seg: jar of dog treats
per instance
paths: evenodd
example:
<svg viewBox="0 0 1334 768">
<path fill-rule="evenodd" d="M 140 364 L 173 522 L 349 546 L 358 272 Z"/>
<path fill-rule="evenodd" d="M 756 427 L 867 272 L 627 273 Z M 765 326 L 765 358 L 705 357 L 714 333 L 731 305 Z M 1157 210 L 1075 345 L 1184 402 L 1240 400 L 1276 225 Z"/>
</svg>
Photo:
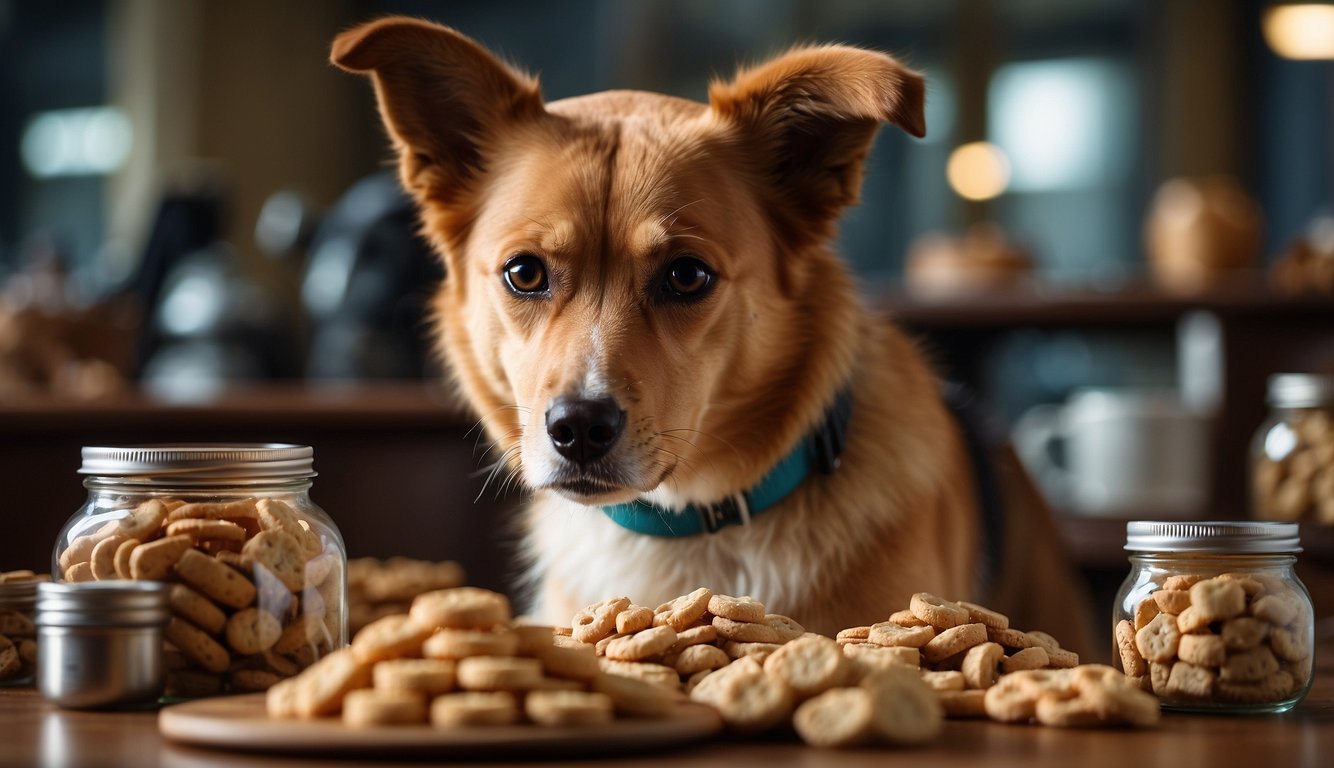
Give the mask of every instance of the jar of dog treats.
<svg viewBox="0 0 1334 768">
<path fill-rule="evenodd" d="M 1127 544 L 1132 569 L 1120 589 L 1113 607 L 1114 664 L 1159 698 L 1164 708 L 1181 710 L 1267 713 L 1287 711 L 1303 698 L 1311 685 L 1314 622 L 1311 598 L 1293 570 L 1300 548 L 1297 524 L 1266 522 L 1164 522 L 1134 521 L 1127 525 Z"/>
<path fill-rule="evenodd" d="M 34 618 L 38 584 L 46 578 L 27 571 L 0 572 L 0 687 L 28 686 L 33 682 L 38 648 Z"/>
<path fill-rule="evenodd" d="M 169 582 L 171 618 L 165 629 L 166 696 L 187 697 L 260 690 L 311 665 L 317 658 L 347 643 L 346 553 L 340 532 L 326 513 L 310 499 L 314 455 L 311 447 L 280 444 L 192 444 L 83 448 L 81 470 L 88 499 L 62 529 L 53 551 L 52 574 L 57 581 L 77 582 L 125 579 Z"/>
<path fill-rule="evenodd" d="M 1305 521 L 1334 526 L 1334 377 L 1311 374 L 1278 374 L 1270 378 L 1268 386 L 1269 415 L 1256 432 L 1251 448 L 1251 515 L 1257 519 L 1281 521 Z"/>
</svg>

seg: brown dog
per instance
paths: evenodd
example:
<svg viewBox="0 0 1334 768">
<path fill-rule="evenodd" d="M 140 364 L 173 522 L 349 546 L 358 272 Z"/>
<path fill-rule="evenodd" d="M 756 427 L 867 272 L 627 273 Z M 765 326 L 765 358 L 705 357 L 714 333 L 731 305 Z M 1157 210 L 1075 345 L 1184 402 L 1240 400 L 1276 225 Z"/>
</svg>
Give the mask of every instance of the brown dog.
<svg viewBox="0 0 1334 768">
<path fill-rule="evenodd" d="M 1078 599 L 1038 497 L 1019 474 L 1002 472 L 999 485 L 1023 520 L 1008 520 L 1004 578 L 977 592 L 980 531 L 977 491 L 957 420 L 943 404 L 938 383 L 911 342 L 863 309 L 847 269 L 828 247 L 839 213 L 858 198 L 864 156 L 882 121 L 923 135 L 923 79 L 887 55 L 843 46 L 800 48 L 710 88 L 710 104 L 622 90 L 544 104 L 537 84 L 456 31 L 414 19 L 388 18 L 346 32 L 335 41 L 331 60 L 343 69 L 372 74 L 383 118 L 399 154 L 402 182 L 419 203 L 425 231 L 445 260 L 447 275 L 435 305 L 439 342 L 461 388 L 504 453 L 503 460 L 535 494 L 525 519 L 538 614 L 563 623 L 585 604 L 623 593 L 651 605 L 704 585 L 726 594 L 751 594 L 821 633 L 881 620 L 919 591 L 985 600 L 1012 612 L 1018 626 L 1073 634 Z"/>
</svg>

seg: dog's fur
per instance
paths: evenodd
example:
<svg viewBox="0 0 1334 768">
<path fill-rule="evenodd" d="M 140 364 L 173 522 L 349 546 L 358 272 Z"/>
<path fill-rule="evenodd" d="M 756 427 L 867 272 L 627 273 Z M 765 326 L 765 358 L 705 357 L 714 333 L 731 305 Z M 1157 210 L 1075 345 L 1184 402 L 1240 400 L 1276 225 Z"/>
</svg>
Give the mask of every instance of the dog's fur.
<svg viewBox="0 0 1334 768">
<path fill-rule="evenodd" d="M 1018 609 L 1031 580 L 1049 578 L 1043 593 L 1067 594 L 1071 583 L 1036 495 L 1016 472 L 1002 478 L 1010 498 L 1022 495 L 1027 522 L 1012 522 L 1009 548 L 1050 547 L 1009 558 L 1004 582 L 985 595 L 974 592 L 980 540 L 976 494 L 959 430 L 922 355 L 902 333 L 863 310 L 846 266 L 828 249 L 839 213 L 858 197 L 864 157 L 881 122 L 923 135 L 924 80 L 888 55 L 845 46 L 802 47 L 710 87 L 709 105 L 643 92 L 618 91 L 544 103 L 537 84 L 456 31 L 418 20 L 389 17 L 346 32 L 335 41 L 331 60 L 346 70 L 372 74 L 381 112 L 400 159 L 401 180 L 420 205 L 425 231 L 446 262 L 447 275 L 435 304 L 439 342 L 465 395 L 534 496 L 526 517 L 527 542 L 537 580 L 535 612 L 562 623 L 585 604 L 623 593 L 651 606 L 702 585 L 727 594 L 750 594 L 822 633 L 881 620 L 923 589 L 953 598 L 1002 599 L 1001 606 L 1056 632 L 1069 620 Z M 641 498 L 668 508 L 714 501 L 751 487 L 814 427 L 844 387 L 856 397 L 841 467 L 829 475 L 813 475 L 780 505 L 746 525 L 677 540 L 622 530 L 593 506 Z M 624 413 L 625 430 L 608 455 L 588 465 L 568 460 L 555 451 L 545 423 L 552 403 L 561 398 L 611 398 Z M 664 288 L 668 267 L 678 258 L 696 258 L 714 272 L 704 297 L 688 301 Z M 520 295 L 506 285 L 506 264 L 518 253 L 540 258 L 549 282 L 547 293 Z"/>
</svg>

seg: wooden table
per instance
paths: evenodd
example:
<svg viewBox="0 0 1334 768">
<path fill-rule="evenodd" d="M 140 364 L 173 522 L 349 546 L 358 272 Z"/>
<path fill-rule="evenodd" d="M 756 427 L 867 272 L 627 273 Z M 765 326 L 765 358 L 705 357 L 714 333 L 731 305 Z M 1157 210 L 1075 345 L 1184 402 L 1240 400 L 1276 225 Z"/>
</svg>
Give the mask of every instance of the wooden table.
<svg viewBox="0 0 1334 768">
<path fill-rule="evenodd" d="M 1334 642 L 1325 642 L 1317 653 L 1317 682 L 1305 701 L 1291 712 L 1276 716 L 1214 716 L 1165 714 L 1160 727 L 1150 730 L 1071 730 L 976 721 L 949 721 L 943 738 L 928 748 L 908 750 L 879 748 L 842 752 L 820 751 L 803 746 L 792 737 L 740 740 L 724 736 L 696 745 L 645 756 L 577 759 L 564 765 L 690 765 L 694 768 L 735 768 L 753 765 L 788 766 L 969 766 L 978 765 L 1035 768 L 1058 766 L 1134 768 L 1145 765 L 1197 768 L 1259 767 L 1264 768 L 1301 768 L 1334 765 Z M 208 768 L 215 766 L 364 766 L 383 761 L 356 762 L 246 754 L 185 747 L 164 740 L 158 733 L 155 713 L 102 713 L 65 711 L 46 703 L 32 690 L 0 690 L 0 766 L 24 767 L 105 766 Z"/>
</svg>

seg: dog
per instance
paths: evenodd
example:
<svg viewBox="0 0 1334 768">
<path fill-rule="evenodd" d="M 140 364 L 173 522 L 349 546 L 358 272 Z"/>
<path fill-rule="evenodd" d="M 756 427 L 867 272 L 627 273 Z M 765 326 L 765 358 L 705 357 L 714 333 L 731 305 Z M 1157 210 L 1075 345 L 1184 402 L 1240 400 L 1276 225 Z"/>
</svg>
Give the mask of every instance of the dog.
<svg viewBox="0 0 1334 768">
<path fill-rule="evenodd" d="M 370 75 L 404 186 L 419 205 L 423 230 L 443 259 L 447 273 L 433 306 L 435 336 L 458 386 L 532 496 L 522 522 L 532 581 L 533 615 L 564 625 L 580 607 L 623 593 L 651 606 L 699 587 L 754 597 L 820 633 L 881 621 L 921 590 L 953 599 L 989 600 L 1023 628 L 1065 632 L 1070 647 L 1085 644 L 1080 578 L 1064 559 L 1041 499 L 1006 451 L 991 472 L 995 494 L 982 493 L 962 423 L 944 402 L 940 383 L 913 340 L 863 307 L 848 269 L 829 246 L 841 211 L 858 200 L 864 160 L 881 123 L 924 136 L 924 78 L 887 54 L 841 45 L 800 47 L 710 86 L 708 104 L 645 92 L 611 91 L 545 103 L 538 83 L 457 31 L 425 21 L 391 16 L 345 31 L 332 43 L 331 62 L 345 70 Z M 983 495 L 1004 499 L 1004 534 L 984 542 Z M 982 578 L 982 551 L 992 551 L 998 573 Z"/>
</svg>

